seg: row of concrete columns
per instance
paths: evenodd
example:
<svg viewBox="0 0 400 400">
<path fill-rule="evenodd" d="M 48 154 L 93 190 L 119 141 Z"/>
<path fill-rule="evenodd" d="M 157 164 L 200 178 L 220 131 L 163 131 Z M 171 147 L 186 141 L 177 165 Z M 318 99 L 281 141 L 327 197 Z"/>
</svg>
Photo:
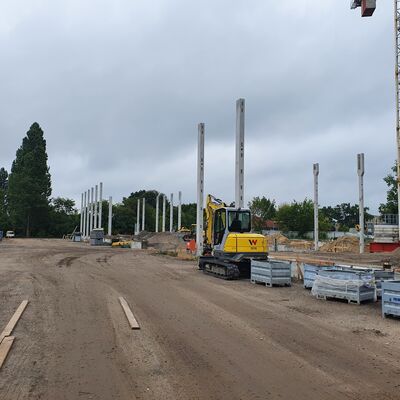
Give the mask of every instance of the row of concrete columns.
<svg viewBox="0 0 400 400">
<path fill-rule="evenodd" d="M 364 153 L 359 153 L 361 154 L 357 154 L 357 172 L 358 176 L 359 198 L 359 219 L 360 233 L 359 248 L 360 254 L 364 253 L 365 249 L 365 239 L 364 198 L 364 175 L 365 171 L 364 160 Z M 313 164 L 314 183 L 314 249 L 318 251 L 319 235 L 319 217 L 318 210 L 319 212 L 318 193 L 318 187 L 319 165 L 318 163 Z"/>
<path fill-rule="evenodd" d="M 135 234 L 139 234 L 140 232 L 145 230 L 145 218 L 146 202 L 145 198 L 137 199 L 137 218 L 135 226 Z M 166 231 L 166 195 L 162 195 L 159 193 L 156 199 L 156 211 L 155 232 L 159 232 L 159 222 L 160 213 L 159 211 L 160 199 L 161 195 L 163 197 L 162 204 L 162 227 L 161 231 L 164 232 Z M 173 207 L 174 209 L 173 197 L 173 193 L 171 193 L 170 198 L 170 212 L 169 231 L 173 233 L 174 214 Z M 182 202 L 182 193 L 183 192 L 179 191 L 178 196 L 178 230 L 182 229 L 181 228 L 181 224 Z M 140 212 L 142 212 L 141 219 L 140 216 Z"/>
<path fill-rule="evenodd" d="M 102 221 L 102 213 L 103 191 L 103 184 L 101 181 L 100 184 L 95 186 L 81 194 L 81 202 L 80 225 L 80 232 L 84 239 L 90 237 L 90 232 L 94 229 L 101 229 L 103 224 Z M 109 213 L 108 234 L 111 235 L 112 223 L 112 196 L 109 199 Z"/>
</svg>

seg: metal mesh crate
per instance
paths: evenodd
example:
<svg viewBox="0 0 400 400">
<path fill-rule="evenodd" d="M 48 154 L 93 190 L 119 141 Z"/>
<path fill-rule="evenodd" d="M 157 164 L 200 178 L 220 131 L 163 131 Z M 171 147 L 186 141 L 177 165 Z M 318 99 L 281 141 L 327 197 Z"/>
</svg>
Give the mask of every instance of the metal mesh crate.
<svg viewBox="0 0 400 400">
<path fill-rule="evenodd" d="M 279 285 L 284 285 L 291 286 L 291 263 L 283 261 L 261 260 L 251 260 L 251 283 L 264 283 L 268 286 Z"/>
<path fill-rule="evenodd" d="M 102 239 L 92 239 L 91 237 L 90 241 L 90 245 L 93 246 L 100 246 L 104 244 L 104 240 Z"/>
<path fill-rule="evenodd" d="M 338 298 L 359 304 L 364 301 L 376 301 L 376 292 L 373 274 L 371 270 L 362 271 L 358 270 L 329 268 L 330 269 L 320 269 L 316 278 L 312 289 L 312 293 L 315 297 L 324 299 L 331 298 Z"/>
<path fill-rule="evenodd" d="M 373 272 L 374 276 L 377 293 L 377 297 L 381 297 L 382 293 L 382 282 L 385 281 L 390 280 L 394 280 L 395 276 L 394 271 L 384 270 L 374 270 Z"/>
<path fill-rule="evenodd" d="M 323 267 L 318 265 L 304 264 L 304 288 L 306 288 L 311 289 L 312 287 L 318 272 L 318 271 Z"/>
<path fill-rule="evenodd" d="M 90 239 L 103 239 L 104 237 L 104 231 L 101 227 L 101 229 L 96 229 L 98 228 L 94 229 L 90 232 Z"/>
<path fill-rule="evenodd" d="M 384 318 L 388 315 L 396 316 L 400 316 L 400 280 L 395 280 L 391 281 L 382 281 L 382 314 Z"/>
</svg>

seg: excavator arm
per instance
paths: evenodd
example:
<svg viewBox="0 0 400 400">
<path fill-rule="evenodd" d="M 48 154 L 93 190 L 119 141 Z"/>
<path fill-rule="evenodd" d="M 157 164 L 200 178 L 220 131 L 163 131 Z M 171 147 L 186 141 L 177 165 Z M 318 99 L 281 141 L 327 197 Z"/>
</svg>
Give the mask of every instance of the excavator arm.
<svg viewBox="0 0 400 400">
<path fill-rule="evenodd" d="M 211 245 L 213 241 L 213 235 L 214 215 L 215 211 L 219 209 L 227 206 L 226 204 L 212 195 L 208 194 L 206 200 L 206 206 L 205 211 L 206 215 L 205 228 L 205 245 Z"/>
</svg>

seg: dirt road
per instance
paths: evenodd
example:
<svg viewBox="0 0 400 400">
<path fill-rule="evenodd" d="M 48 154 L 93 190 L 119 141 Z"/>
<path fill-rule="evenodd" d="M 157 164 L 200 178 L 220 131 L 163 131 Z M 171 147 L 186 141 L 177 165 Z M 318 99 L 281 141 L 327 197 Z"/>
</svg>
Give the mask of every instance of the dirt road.
<svg viewBox="0 0 400 400">
<path fill-rule="evenodd" d="M 167 399 L 297 399 L 400 399 L 400 321 L 381 318 L 378 303 L 360 306 L 315 300 L 299 283 L 290 288 L 267 288 L 244 281 L 228 282 L 204 275 L 197 270 L 194 263 L 128 249 L 94 248 L 86 245 L 54 240 L 27 240 L 15 239 L 0 243 L 0 332 L 6 324 L 21 301 L 27 298 L 30 302 L 14 332 L 16 340 L 7 360 L 0 372 L 0 400 L 29 399 Z M 131 331 L 117 299 L 124 295 L 141 325 L 140 331 Z"/>
</svg>

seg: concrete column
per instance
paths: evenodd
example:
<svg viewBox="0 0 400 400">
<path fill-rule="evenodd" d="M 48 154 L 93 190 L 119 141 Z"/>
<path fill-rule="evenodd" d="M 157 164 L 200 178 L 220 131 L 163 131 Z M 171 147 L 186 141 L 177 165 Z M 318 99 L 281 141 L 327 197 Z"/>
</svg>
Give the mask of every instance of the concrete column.
<svg viewBox="0 0 400 400">
<path fill-rule="evenodd" d="M 137 216 L 136 231 L 136 235 L 138 235 L 140 231 L 140 199 L 138 199 L 137 202 Z"/>
<path fill-rule="evenodd" d="M 364 153 L 357 154 L 357 170 L 358 174 L 359 192 L 359 213 L 360 237 L 359 246 L 360 250 L 360 254 L 364 253 L 365 249 L 365 230 L 364 225 L 365 227 L 364 214 L 364 175 L 365 171 L 364 164 Z"/>
<path fill-rule="evenodd" d="M 317 251 L 319 247 L 319 215 L 318 194 L 318 184 L 319 168 L 319 164 L 318 163 L 314 164 L 313 163 L 314 185 L 314 250 Z"/>
<path fill-rule="evenodd" d="M 178 196 L 178 232 L 181 228 L 181 221 L 182 203 L 182 193 L 183 192 L 179 191 Z"/>
<path fill-rule="evenodd" d="M 83 200 L 84 196 L 82 192 L 81 196 L 81 200 L 80 215 L 80 232 L 82 236 L 83 230 L 83 209 L 84 205 L 83 204 Z"/>
<path fill-rule="evenodd" d="M 165 232 L 166 218 L 166 195 L 163 195 L 163 207 L 162 224 L 162 232 Z"/>
<path fill-rule="evenodd" d="M 143 207 L 142 210 L 142 231 L 146 230 L 145 229 L 145 198 L 143 198 L 142 207 Z"/>
<path fill-rule="evenodd" d="M 90 233 L 93 229 L 94 225 L 94 193 L 94 189 L 92 186 L 91 191 L 91 204 L 90 211 L 91 215 L 90 220 L 90 228 L 89 235 L 90 237 Z"/>
<path fill-rule="evenodd" d="M 103 192 L 103 184 L 104 183 L 100 182 L 99 203 L 99 213 L 98 224 L 98 228 L 102 228 L 102 210 Z"/>
<path fill-rule="evenodd" d="M 85 238 L 86 236 L 86 190 L 84 193 L 83 216 L 83 220 L 82 233 L 82 238 Z"/>
<path fill-rule="evenodd" d="M 173 213 L 174 215 L 173 210 L 173 193 L 171 193 L 170 198 L 170 232 L 174 231 L 173 230 Z"/>
<path fill-rule="evenodd" d="M 95 194 L 94 211 L 94 229 L 98 228 L 98 185 L 95 185 Z"/>
<path fill-rule="evenodd" d="M 159 229 L 159 198 L 161 194 L 159 193 L 156 198 L 156 215 L 155 228 L 155 232 L 158 233 Z"/>
<path fill-rule="evenodd" d="M 244 208 L 244 142 L 245 120 L 245 99 L 238 99 L 236 103 L 236 151 L 235 174 L 235 206 L 239 208 Z"/>
<path fill-rule="evenodd" d="M 200 256 L 203 254 L 203 218 L 204 196 L 204 148 L 205 130 L 205 126 L 203 122 L 198 125 L 198 146 L 197 169 L 197 205 L 196 228 L 196 239 L 197 255 Z"/>
<path fill-rule="evenodd" d="M 87 198 L 86 215 L 86 238 L 90 237 L 89 236 L 90 226 L 90 188 L 87 192 Z"/>
<path fill-rule="evenodd" d="M 108 236 L 110 236 L 111 238 L 112 232 L 112 198 L 110 195 L 109 199 L 108 203 L 109 203 L 108 223 Z"/>
</svg>

